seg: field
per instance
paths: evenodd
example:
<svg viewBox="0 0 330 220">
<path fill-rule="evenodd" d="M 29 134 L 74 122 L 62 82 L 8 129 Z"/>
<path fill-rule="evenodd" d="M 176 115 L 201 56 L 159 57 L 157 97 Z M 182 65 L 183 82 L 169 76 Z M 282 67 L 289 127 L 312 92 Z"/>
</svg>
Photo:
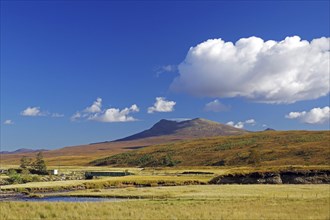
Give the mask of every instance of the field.
<svg viewBox="0 0 330 220">
<path fill-rule="evenodd" d="M 78 191 L 73 194 L 82 196 L 99 194 L 111 196 L 124 194 L 133 197 L 140 196 L 148 199 L 134 199 L 120 202 L 84 203 L 64 203 L 59 202 L 55 203 L 19 202 L 2 202 L 1 205 L 0 219 L 117 219 L 330 219 L 329 209 L 330 197 L 329 185 L 226 185 L 214 186 L 186 186 L 164 187 L 134 188 L 130 188 L 110 190 L 101 190 L 100 192 L 84 191 Z M 157 197 L 156 195 L 162 195 L 162 197 Z M 151 195 L 155 195 L 152 200 Z"/>
<path fill-rule="evenodd" d="M 22 193 L 32 197 L 57 196 L 98 197 L 121 198 L 115 202 L 77 202 L 73 203 L 57 202 L 34 202 L 12 201 L 0 202 L 0 219 L 185 219 L 330 219 L 330 184 L 284 185 L 210 185 L 210 180 L 220 175 L 237 174 L 247 174 L 253 172 L 262 172 L 326 170 L 330 170 L 329 164 L 330 154 L 329 139 L 330 131 L 314 132 L 295 131 L 285 132 L 270 132 L 248 133 L 241 136 L 208 138 L 182 141 L 146 147 L 135 150 L 129 149 L 120 142 L 113 152 L 109 146 L 114 147 L 113 143 L 108 143 L 92 145 L 96 153 L 86 156 L 91 150 L 83 152 L 81 147 L 61 149 L 67 153 L 60 157 L 60 152 L 52 151 L 45 153 L 45 158 L 49 169 L 58 169 L 61 177 L 73 177 L 77 174 L 81 175 L 89 171 L 121 171 L 130 172 L 135 175 L 116 177 L 100 177 L 92 180 L 78 179 L 67 179 L 63 181 L 51 181 L 51 174 L 42 182 L 32 182 L 1 186 L 1 193 L 18 195 Z M 5 162 L 0 165 L 1 170 L 19 166 L 9 164 L 20 159 L 17 154 L 5 158 Z M 73 157 L 75 166 L 68 166 L 70 155 L 76 151 L 81 153 Z M 143 143 L 133 142 L 130 146 L 143 146 Z M 1 179 L 8 178 L 5 174 L 0 174 Z M 67 156 L 67 162 L 58 161 Z M 98 159 L 93 163 L 89 163 L 92 159 Z M 15 161 L 9 158 L 16 157 Z M 90 166 L 93 164 L 103 166 Z"/>
</svg>

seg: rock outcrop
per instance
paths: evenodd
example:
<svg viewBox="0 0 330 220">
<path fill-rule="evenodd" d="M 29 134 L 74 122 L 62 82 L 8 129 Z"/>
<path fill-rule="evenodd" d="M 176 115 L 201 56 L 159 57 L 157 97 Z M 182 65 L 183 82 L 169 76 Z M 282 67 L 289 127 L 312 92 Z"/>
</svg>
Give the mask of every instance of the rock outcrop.
<svg viewBox="0 0 330 220">
<path fill-rule="evenodd" d="M 330 170 L 308 170 L 306 171 L 291 171 L 269 172 L 255 172 L 247 174 L 232 174 L 220 176 L 214 178 L 209 182 L 212 184 L 330 184 Z"/>
</svg>

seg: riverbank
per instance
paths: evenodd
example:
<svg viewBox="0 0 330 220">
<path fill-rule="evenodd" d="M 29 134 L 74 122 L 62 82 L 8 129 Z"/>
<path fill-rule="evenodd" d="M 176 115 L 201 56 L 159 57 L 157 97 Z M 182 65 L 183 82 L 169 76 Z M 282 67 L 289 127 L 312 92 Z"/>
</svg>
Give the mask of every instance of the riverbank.
<svg viewBox="0 0 330 220">
<path fill-rule="evenodd" d="M 330 197 L 329 185 L 322 184 L 316 185 L 283 185 L 199 185 L 183 186 L 161 187 L 147 187 L 143 188 L 133 187 L 117 189 L 102 189 L 98 191 L 86 190 L 72 192 L 62 193 L 71 196 L 90 197 L 91 195 L 98 196 L 118 196 L 116 195 L 140 197 L 142 198 L 112 203 L 100 202 L 90 202 L 92 203 L 80 202 L 69 203 L 63 202 L 1 202 L 1 208 L 0 219 L 6 220 L 13 219 L 39 219 L 43 218 L 52 219 L 164 219 L 330 219 L 329 211 Z"/>
</svg>

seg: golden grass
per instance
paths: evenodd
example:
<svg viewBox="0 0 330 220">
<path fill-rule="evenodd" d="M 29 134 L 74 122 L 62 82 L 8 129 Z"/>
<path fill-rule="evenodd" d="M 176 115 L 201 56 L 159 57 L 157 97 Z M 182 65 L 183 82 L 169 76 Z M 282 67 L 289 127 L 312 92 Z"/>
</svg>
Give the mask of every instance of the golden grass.
<svg viewBox="0 0 330 220">
<path fill-rule="evenodd" d="M 1 190 L 12 190 L 21 191 L 25 189 L 31 191 L 46 191 L 69 190 L 83 188 L 88 188 L 92 189 L 99 188 L 105 188 L 115 186 L 140 185 L 147 185 L 151 186 L 164 185 L 178 185 L 201 184 L 205 184 L 213 177 L 207 176 L 123 176 L 121 177 L 107 177 L 99 179 L 87 180 L 74 180 L 62 181 L 40 182 L 31 182 L 23 184 L 6 185 L 0 187 Z"/>
<path fill-rule="evenodd" d="M 58 149 L 43 152 L 44 158 L 47 164 L 55 166 L 64 165 L 73 166 L 71 165 L 83 166 L 87 166 L 89 162 L 98 158 L 102 157 L 116 154 L 129 151 L 132 151 L 131 147 L 144 146 L 154 145 L 156 144 L 173 142 L 175 140 L 182 140 L 182 137 L 161 136 L 159 137 L 147 138 L 136 140 L 130 141 L 112 142 L 108 142 L 75 146 L 66 147 Z M 36 152 L 31 153 L 7 154 L 0 154 L 0 160 L 1 166 L 8 164 L 19 164 L 22 156 L 26 156 L 35 159 Z"/>
<path fill-rule="evenodd" d="M 201 199 L 223 199 L 228 198 L 231 196 L 235 197 L 266 198 L 271 198 L 275 197 L 282 198 L 295 198 L 295 199 L 303 197 L 308 198 L 325 198 L 330 195 L 330 185 L 189 185 L 187 186 L 155 187 L 131 187 L 115 189 L 102 189 L 97 191 L 93 190 L 82 190 L 71 192 L 65 192 L 58 195 L 83 196 L 117 197 L 151 198 L 162 198 Z"/>
<path fill-rule="evenodd" d="M 47 151 L 43 153 L 47 164 L 55 166 L 68 165 L 86 166 L 93 160 L 106 157 L 125 152 L 131 152 L 136 151 L 129 148 L 140 146 L 152 146 L 138 150 L 139 154 L 151 154 L 157 158 L 175 152 L 171 155 L 174 160 L 181 161 L 180 166 L 200 166 L 211 165 L 225 159 L 229 166 L 246 165 L 244 161 L 248 154 L 249 150 L 254 149 L 261 152 L 263 166 L 292 165 L 290 164 L 307 165 L 329 165 L 330 156 L 330 131 L 270 131 L 268 132 L 259 132 L 236 136 L 227 136 L 197 139 L 181 141 L 188 137 L 163 136 L 130 141 L 100 143 L 98 144 L 76 146 Z M 22 156 L 27 156 L 35 159 L 35 153 L 28 153 L 26 154 L 0 154 L 1 167 L 7 164 L 18 164 Z M 163 154 L 154 154 L 158 150 L 163 150 Z"/>
<path fill-rule="evenodd" d="M 0 215 L 0 219 L 6 220 L 9 219 L 326 219 L 330 219 L 329 206 L 330 202 L 329 185 L 223 185 L 221 186 L 197 186 L 150 188 L 136 189 L 119 189 L 119 193 L 126 193 L 132 195 L 141 195 L 158 194 L 170 195 L 166 199 L 144 200 L 134 200 L 118 202 L 71 203 L 55 202 L 57 203 L 37 202 L 1 202 L 0 205 L 1 210 Z"/>
<path fill-rule="evenodd" d="M 330 131 L 271 131 L 267 132 L 259 132 L 236 136 L 207 138 L 182 141 L 174 143 L 151 146 L 127 153 L 120 154 L 110 157 L 98 159 L 92 163 L 96 165 L 133 166 L 163 166 L 162 161 L 168 157 L 179 166 L 210 166 L 214 165 L 237 166 L 255 166 L 250 161 L 249 156 L 251 151 L 257 151 L 261 166 L 315 165 L 330 165 Z"/>
</svg>

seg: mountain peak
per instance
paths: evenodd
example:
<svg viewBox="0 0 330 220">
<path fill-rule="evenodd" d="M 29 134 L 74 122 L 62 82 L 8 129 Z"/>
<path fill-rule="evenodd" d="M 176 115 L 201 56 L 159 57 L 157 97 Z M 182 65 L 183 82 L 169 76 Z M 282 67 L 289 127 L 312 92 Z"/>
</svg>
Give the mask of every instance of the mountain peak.
<svg viewBox="0 0 330 220">
<path fill-rule="evenodd" d="M 151 127 L 150 129 L 144 131 L 122 139 L 116 140 L 117 141 L 124 141 L 133 140 L 158 136 L 174 136 L 182 138 L 183 137 L 190 138 L 199 137 L 222 136 L 237 135 L 247 133 L 247 131 L 235 128 L 231 126 L 222 124 L 217 122 L 201 118 L 194 118 L 194 119 L 179 121 L 174 120 L 162 119 Z"/>
</svg>

